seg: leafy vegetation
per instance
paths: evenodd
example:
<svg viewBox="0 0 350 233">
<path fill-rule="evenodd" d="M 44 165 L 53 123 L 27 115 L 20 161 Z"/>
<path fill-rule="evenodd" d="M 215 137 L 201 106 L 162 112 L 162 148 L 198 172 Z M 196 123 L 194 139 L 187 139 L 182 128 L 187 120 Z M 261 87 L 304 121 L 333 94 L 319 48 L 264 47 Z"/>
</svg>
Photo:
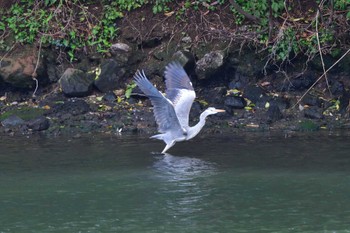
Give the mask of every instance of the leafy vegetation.
<svg viewBox="0 0 350 233">
<path fill-rule="evenodd" d="M 52 45 L 60 48 L 64 48 L 69 56 L 72 62 L 75 58 L 75 50 L 91 47 L 95 47 L 98 52 L 106 52 L 110 46 L 112 41 L 117 35 L 118 28 L 116 24 L 116 19 L 123 17 L 123 11 L 128 11 L 136 9 L 146 2 L 143 0 L 116 0 L 111 3 L 108 1 L 102 1 L 102 6 L 93 1 L 65 0 L 47 0 L 43 1 L 38 0 L 24 1 L 20 4 L 14 3 L 9 10 L 2 15 L 0 23 L 0 32 L 8 30 L 14 34 L 15 41 L 21 43 L 32 43 L 38 40 L 43 43 Z M 0 39 L 0 44 L 5 42 Z M 102 7 L 102 11 L 98 10 Z"/>
</svg>

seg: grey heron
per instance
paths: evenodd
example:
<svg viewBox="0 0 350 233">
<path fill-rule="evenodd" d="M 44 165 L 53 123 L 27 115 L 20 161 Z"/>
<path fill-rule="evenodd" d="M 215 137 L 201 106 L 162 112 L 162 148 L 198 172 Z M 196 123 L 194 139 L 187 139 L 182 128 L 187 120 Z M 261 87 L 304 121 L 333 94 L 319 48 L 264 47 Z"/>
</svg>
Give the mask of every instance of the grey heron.
<svg viewBox="0 0 350 233">
<path fill-rule="evenodd" d="M 221 112 L 225 112 L 225 110 L 219 109 L 212 107 L 207 108 L 200 116 L 197 124 L 193 126 L 189 126 L 189 116 L 190 110 L 196 95 L 191 82 L 183 67 L 177 62 L 172 62 L 166 66 L 165 73 L 166 95 L 163 95 L 148 79 L 143 71 L 138 70 L 134 76 L 134 79 L 137 85 L 144 94 L 150 99 L 153 106 L 153 111 L 156 122 L 158 126 L 158 130 L 160 134 L 155 135 L 150 138 L 152 138 L 165 141 L 166 145 L 162 152 L 163 154 L 177 142 L 188 140 L 196 136 L 204 126 L 207 116 Z"/>
</svg>

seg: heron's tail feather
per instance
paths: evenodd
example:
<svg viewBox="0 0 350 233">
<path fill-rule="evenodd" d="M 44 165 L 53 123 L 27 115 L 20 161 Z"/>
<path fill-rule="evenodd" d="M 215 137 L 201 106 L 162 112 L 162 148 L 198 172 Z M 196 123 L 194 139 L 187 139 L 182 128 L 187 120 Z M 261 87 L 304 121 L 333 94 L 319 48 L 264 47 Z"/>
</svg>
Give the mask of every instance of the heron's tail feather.
<svg viewBox="0 0 350 233">
<path fill-rule="evenodd" d="M 153 138 L 152 139 L 165 140 L 163 138 L 163 134 L 156 134 L 158 135 L 154 135 L 149 138 Z"/>
</svg>

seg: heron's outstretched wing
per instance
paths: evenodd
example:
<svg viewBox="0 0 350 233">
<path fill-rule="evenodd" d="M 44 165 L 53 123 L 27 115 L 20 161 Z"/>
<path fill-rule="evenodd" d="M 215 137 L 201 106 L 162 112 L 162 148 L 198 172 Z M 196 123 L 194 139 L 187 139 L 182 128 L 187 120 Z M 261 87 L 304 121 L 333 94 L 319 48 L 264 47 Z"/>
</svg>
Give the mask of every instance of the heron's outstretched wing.
<svg viewBox="0 0 350 233">
<path fill-rule="evenodd" d="M 134 77 L 135 82 L 141 90 L 152 102 L 154 115 L 157 123 L 159 132 L 164 133 L 170 130 L 183 130 L 179 122 L 174 109 L 173 103 L 169 100 L 161 93 L 155 88 L 153 84 L 149 81 L 145 75 L 144 71 L 137 71 Z"/>
<path fill-rule="evenodd" d="M 187 128 L 189 123 L 189 115 L 191 107 L 196 96 L 191 82 L 182 65 L 177 62 L 173 62 L 166 66 L 165 72 L 166 86 L 167 87 L 166 94 L 167 98 L 173 103 L 176 114 L 179 121 L 182 127 Z"/>
</svg>

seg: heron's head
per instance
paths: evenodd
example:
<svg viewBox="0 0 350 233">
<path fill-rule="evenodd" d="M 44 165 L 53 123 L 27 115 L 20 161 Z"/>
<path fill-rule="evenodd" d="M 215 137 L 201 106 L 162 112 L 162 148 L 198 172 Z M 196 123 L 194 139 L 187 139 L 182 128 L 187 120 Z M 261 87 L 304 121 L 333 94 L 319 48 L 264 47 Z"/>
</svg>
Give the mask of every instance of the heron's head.
<svg viewBox="0 0 350 233">
<path fill-rule="evenodd" d="M 225 110 L 221 109 L 217 109 L 213 107 L 208 107 L 210 108 L 207 108 L 205 112 L 207 112 L 207 116 L 208 115 L 216 114 L 221 112 L 225 112 Z"/>
</svg>

